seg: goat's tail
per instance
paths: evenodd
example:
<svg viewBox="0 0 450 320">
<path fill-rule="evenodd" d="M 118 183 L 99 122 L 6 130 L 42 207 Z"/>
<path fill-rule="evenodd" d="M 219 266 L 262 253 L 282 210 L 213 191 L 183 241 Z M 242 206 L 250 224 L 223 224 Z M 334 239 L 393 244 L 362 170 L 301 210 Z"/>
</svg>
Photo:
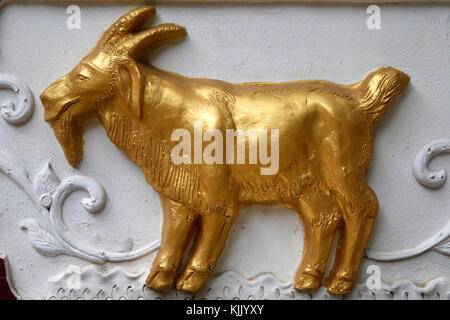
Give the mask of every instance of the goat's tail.
<svg viewBox="0 0 450 320">
<path fill-rule="evenodd" d="M 360 104 L 359 109 L 364 111 L 372 122 L 374 123 L 389 110 L 390 107 L 401 92 L 407 85 L 409 83 L 410 77 L 404 73 L 391 67 L 382 67 L 366 76 L 367 77 L 355 85 L 359 90 Z"/>
</svg>

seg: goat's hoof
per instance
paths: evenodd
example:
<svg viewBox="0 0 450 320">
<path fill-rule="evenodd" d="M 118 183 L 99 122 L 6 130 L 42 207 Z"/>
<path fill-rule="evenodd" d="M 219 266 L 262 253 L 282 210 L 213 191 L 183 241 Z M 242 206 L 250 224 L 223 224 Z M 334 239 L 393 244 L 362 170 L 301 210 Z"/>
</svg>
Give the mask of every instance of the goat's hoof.
<svg viewBox="0 0 450 320">
<path fill-rule="evenodd" d="M 355 281 L 349 277 L 345 274 L 338 274 L 337 276 L 327 279 L 324 281 L 324 285 L 328 288 L 328 292 L 332 294 L 338 295 L 342 295 L 350 293 L 353 287 Z"/>
<path fill-rule="evenodd" d="M 177 282 L 176 288 L 179 290 L 183 290 L 189 292 L 195 292 L 201 288 L 207 281 L 209 277 L 209 273 L 201 272 L 191 269 L 187 269 L 189 270 L 185 270 L 179 278 Z"/>
<path fill-rule="evenodd" d="M 172 289 L 174 286 L 175 279 L 176 275 L 176 271 L 170 270 L 157 270 L 153 271 L 153 269 L 148 276 L 146 280 L 147 286 L 155 290 L 159 290 L 159 291 Z"/>
<path fill-rule="evenodd" d="M 295 277 L 294 284 L 293 283 L 294 287 L 295 288 L 299 290 L 314 290 L 320 287 L 321 282 L 321 278 L 317 276 L 304 272 L 301 273 L 296 275 Z"/>
</svg>

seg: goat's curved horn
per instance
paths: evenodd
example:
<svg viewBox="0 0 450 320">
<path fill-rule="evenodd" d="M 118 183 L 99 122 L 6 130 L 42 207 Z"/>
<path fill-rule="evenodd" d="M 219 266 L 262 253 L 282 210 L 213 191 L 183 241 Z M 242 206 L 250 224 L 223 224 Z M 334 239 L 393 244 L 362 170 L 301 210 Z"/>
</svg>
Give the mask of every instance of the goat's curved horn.
<svg viewBox="0 0 450 320">
<path fill-rule="evenodd" d="M 139 58 L 145 58 L 148 52 L 162 45 L 173 42 L 182 38 L 187 34 L 185 27 L 170 23 L 164 23 L 166 24 L 161 24 L 144 31 L 139 32 L 128 39 L 122 44 L 123 48 L 127 50 L 130 57 Z"/>
<path fill-rule="evenodd" d="M 153 6 L 145 6 L 133 10 L 126 14 L 122 16 L 103 33 L 99 40 L 97 44 L 107 45 L 108 44 L 116 44 L 126 36 L 127 34 L 135 31 L 139 28 L 146 22 L 155 15 L 155 10 Z"/>
</svg>

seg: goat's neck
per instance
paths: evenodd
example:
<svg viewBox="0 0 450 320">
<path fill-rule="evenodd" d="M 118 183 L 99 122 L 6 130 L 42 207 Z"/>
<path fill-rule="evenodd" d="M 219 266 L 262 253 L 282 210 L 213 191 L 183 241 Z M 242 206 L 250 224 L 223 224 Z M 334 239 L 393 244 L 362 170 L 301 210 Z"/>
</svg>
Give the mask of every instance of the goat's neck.
<svg viewBox="0 0 450 320">
<path fill-rule="evenodd" d="M 192 100 L 196 96 L 192 88 L 192 79 L 170 72 L 158 69 L 152 66 L 140 65 L 141 72 L 144 79 L 145 87 L 144 92 L 142 112 L 143 114 L 142 123 L 148 128 L 165 139 L 169 138 L 172 130 L 180 127 L 180 116 L 186 113 L 185 110 L 188 105 L 188 101 Z"/>
<path fill-rule="evenodd" d="M 198 205 L 197 200 L 197 192 L 198 184 L 196 167 L 182 164 L 176 166 L 170 159 L 170 148 L 165 140 L 151 131 L 140 121 L 136 120 L 116 105 L 113 104 L 100 108 L 98 113 L 99 119 L 103 125 L 111 141 L 120 149 L 125 153 L 144 171 L 146 179 L 153 187 L 156 191 L 173 200 L 183 204 L 194 210 Z"/>
<path fill-rule="evenodd" d="M 128 138 L 144 132 L 147 138 L 151 138 L 155 142 L 162 143 L 167 141 L 167 134 L 171 135 L 171 132 L 165 132 L 164 128 L 174 129 L 167 125 L 169 118 L 175 118 L 179 119 L 179 114 L 175 109 L 180 107 L 184 100 L 182 96 L 186 91 L 183 84 L 188 78 L 143 64 L 139 64 L 141 75 L 144 79 L 143 83 L 144 87 L 144 94 L 141 112 L 143 116 L 139 119 L 132 115 L 128 107 L 119 95 L 115 95 L 108 103 L 103 104 L 97 109 L 98 116 L 110 138 L 119 148 L 125 151 L 129 143 Z"/>
</svg>

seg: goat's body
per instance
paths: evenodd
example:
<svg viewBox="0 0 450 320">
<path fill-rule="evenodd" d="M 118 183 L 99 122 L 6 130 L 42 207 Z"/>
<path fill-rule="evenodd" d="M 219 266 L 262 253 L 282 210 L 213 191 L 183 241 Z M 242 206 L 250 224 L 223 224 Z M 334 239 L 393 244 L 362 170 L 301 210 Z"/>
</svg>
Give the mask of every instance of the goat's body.
<svg viewBox="0 0 450 320">
<path fill-rule="evenodd" d="M 165 24 L 141 31 L 137 31 L 155 13 L 152 6 L 136 9 L 118 19 L 99 39 L 98 43 L 72 71 L 52 84 L 40 97 L 45 107 L 45 120 L 50 122 L 70 164 L 75 165 L 82 160 L 82 125 L 94 115 L 98 116 L 112 142 L 142 168 L 149 184 L 159 193 L 163 210 L 163 223 L 161 247 L 146 282 L 153 289 L 171 289 L 177 280 L 177 289 L 196 291 L 205 284 L 226 242 L 227 236 L 240 208 L 255 203 L 284 205 L 298 212 L 304 227 L 304 247 L 302 260 L 294 280 L 294 287 L 298 289 L 315 289 L 319 287 L 325 272 L 335 230 L 341 225 L 342 231 L 333 269 L 326 284 L 330 292 L 337 294 L 348 293 L 356 279 L 362 256 L 378 211 L 378 202 L 375 194 L 366 183 L 365 175 L 372 154 L 374 141 L 373 129 L 376 120 L 386 112 L 409 81 L 408 75 L 389 67 L 376 70 L 359 83 L 352 85 L 341 85 L 324 81 L 297 81 L 293 82 L 232 84 L 214 79 L 193 79 L 158 69 L 141 62 L 147 50 L 183 37 L 187 33 L 182 26 Z M 175 164 L 171 157 L 171 151 L 178 142 L 171 139 L 174 129 L 187 129 L 195 138 L 195 121 L 201 121 L 203 130 L 216 129 L 225 137 L 227 129 L 248 131 L 278 130 L 279 146 L 267 143 L 268 153 L 279 151 L 278 171 L 272 175 L 261 175 L 262 163 L 250 164 L 248 154 L 244 164 L 215 163 L 209 164 L 200 162 Z M 183 273 L 177 276 L 181 260 L 195 225 L 199 228 L 192 255 Z M 198 153 L 194 143 L 190 154 Z M 199 148 L 202 154 L 208 142 Z M 234 154 L 238 154 L 240 148 L 235 145 Z M 223 154 L 228 154 L 224 143 Z"/>
<path fill-rule="evenodd" d="M 243 85 L 242 94 L 236 94 L 236 102 L 232 111 L 232 116 L 237 128 L 245 130 L 254 129 L 279 129 L 279 172 L 274 175 L 260 175 L 260 165 L 232 166 L 233 176 L 240 186 L 240 201 L 246 203 L 282 203 L 290 205 L 297 202 L 303 188 L 309 184 L 318 189 L 327 190 L 330 182 L 329 172 L 324 170 L 332 157 L 336 161 L 349 159 L 349 152 L 356 156 L 350 158 L 354 163 L 345 162 L 346 170 L 365 170 L 369 159 L 362 158 L 364 145 L 357 140 L 348 145 L 349 139 L 355 127 L 359 127 L 362 142 L 370 142 L 371 129 L 364 125 L 365 115 L 357 111 L 358 99 L 351 86 L 345 88 L 325 81 L 302 81 L 291 83 L 286 87 L 282 84 Z M 331 145 L 340 147 L 333 152 L 330 148 Z"/>
<path fill-rule="evenodd" d="M 197 208 L 202 208 L 202 201 L 207 207 L 226 199 L 209 197 L 209 193 L 216 193 L 218 185 L 230 186 L 230 177 L 234 183 L 232 190 L 238 188 L 238 197 L 239 207 L 251 204 L 283 204 L 289 206 L 297 202 L 303 188 L 308 185 L 329 192 L 335 172 L 326 169 L 331 162 L 342 163 L 340 170 L 363 176 L 368 165 L 373 144 L 373 133 L 372 126 L 367 126 L 368 119 L 366 113 L 358 108 L 360 101 L 360 89 L 358 84 L 344 86 L 325 81 L 301 81 L 278 83 L 253 83 L 233 84 L 217 80 L 188 78 L 156 69 L 142 66 L 150 76 L 147 83 L 155 83 L 152 77 L 156 76 L 163 86 L 171 88 L 170 97 L 174 97 L 173 92 L 181 91 L 189 100 L 175 99 L 170 101 L 170 105 L 163 104 L 164 96 L 151 90 L 147 91 L 150 101 L 157 95 L 159 105 L 144 107 L 144 123 L 166 141 L 170 150 L 177 142 L 170 142 L 172 131 L 179 128 L 188 129 L 193 136 L 194 121 L 202 121 L 203 129 L 219 129 L 225 138 L 227 129 L 256 130 L 265 129 L 269 131 L 273 129 L 279 129 L 279 171 L 273 175 L 261 175 L 260 168 L 268 165 L 248 164 L 248 154 L 246 164 L 220 164 L 208 165 L 216 168 L 207 171 L 210 176 L 205 176 L 205 170 L 198 170 L 199 178 L 205 181 L 210 180 L 214 185 L 199 185 L 199 195 Z M 223 189 L 222 194 L 230 193 L 229 189 Z M 246 151 L 250 150 L 246 139 Z M 353 134 L 358 131 L 357 140 Z M 160 192 L 160 186 L 153 186 Z"/>
</svg>

